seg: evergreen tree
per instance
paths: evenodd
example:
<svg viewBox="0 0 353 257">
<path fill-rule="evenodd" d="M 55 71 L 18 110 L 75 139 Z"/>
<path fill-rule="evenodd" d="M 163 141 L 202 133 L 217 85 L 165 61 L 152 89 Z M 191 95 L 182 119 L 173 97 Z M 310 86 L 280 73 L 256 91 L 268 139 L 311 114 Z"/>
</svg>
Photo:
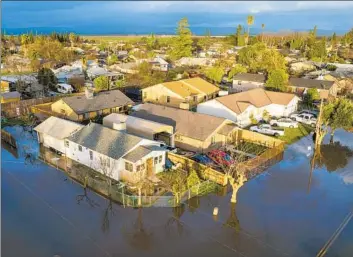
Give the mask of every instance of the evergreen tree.
<svg viewBox="0 0 353 257">
<path fill-rule="evenodd" d="M 192 35 L 187 18 L 183 18 L 179 21 L 177 31 L 177 36 L 173 39 L 172 44 L 172 48 L 169 54 L 171 59 L 175 60 L 179 59 L 183 57 L 191 57 L 192 55 L 192 46 L 193 44 Z"/>
</svg>

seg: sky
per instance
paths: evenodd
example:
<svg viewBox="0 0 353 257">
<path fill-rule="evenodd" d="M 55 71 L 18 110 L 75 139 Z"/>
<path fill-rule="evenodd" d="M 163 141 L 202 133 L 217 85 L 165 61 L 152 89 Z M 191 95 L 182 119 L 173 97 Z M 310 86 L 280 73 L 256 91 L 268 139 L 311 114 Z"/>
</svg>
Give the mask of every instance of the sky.
<svg viewBox="0 0 353 257">
<path fill-rule="evenodd" d="M 347 1 L 242 1 L 238 2 L 234 1 L 143 1 L 33 1 L 24 2 L 15 1 L 16 2 L 2 1 L 2 27 L 8 34 L 32 30 L 42 33 L 48 33 L 54 30 L 59 31 L 75 32 L 79 34 L 147 34 L 151 33 L 162 34 L 174 34 L 177 23 L 183 16 L 188 18 L 192 32 L 196 34 L 204 34 L 206 30 L 210 29 L 212 34 L 219 35 L 234 33 L 237 24 L 246 25 L 246 16 L 250 14 L 254 15 L 255 21 L 252 31 L 257 34 L 261 29 L 261 24 L 265 24 L 265 31 L 277 31 L 292 30 L 301 31 L 310 29 L 317 25 L 320 32 L 329 34 L 333 32 L 343 33 L 353 27 L 353 1 Z"/>
</svg>

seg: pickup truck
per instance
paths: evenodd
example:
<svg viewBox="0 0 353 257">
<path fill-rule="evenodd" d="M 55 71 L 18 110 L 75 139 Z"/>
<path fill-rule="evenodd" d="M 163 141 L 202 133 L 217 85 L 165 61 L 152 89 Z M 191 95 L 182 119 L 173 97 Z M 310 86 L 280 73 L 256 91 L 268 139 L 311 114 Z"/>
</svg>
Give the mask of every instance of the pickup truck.
<svg viewBox="0 0 353 257">
<path fill-rule="evenodd" d="M 274 128 L 270 125 L 266 124 L 261 124 L 263 125 L 255 126 L 250 127 L 250 130 L 256 132 L 263 134 L 270 135 L 278 137 L 279 136 L 283 136 L 285 132 L 284 133 L 284 129 L 278 128 Z"/>
<path fill-rule="evenodd" d="M 301 114 L 293 114 L 289 117 L 292 119 L 298 122 L 300 122 L 312 126 L 310 127 L 315 127 L 316 125 L 317 120 L 313 114 L 303 113 Z"/>
</svg>

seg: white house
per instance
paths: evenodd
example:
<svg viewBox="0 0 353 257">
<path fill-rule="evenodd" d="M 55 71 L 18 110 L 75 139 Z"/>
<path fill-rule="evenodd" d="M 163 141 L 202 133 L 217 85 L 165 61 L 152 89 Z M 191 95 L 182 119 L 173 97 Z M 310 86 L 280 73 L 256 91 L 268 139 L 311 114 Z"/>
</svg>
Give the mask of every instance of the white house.
<svg viewBox="0 0 353 257">
<path fill-rule="evenodd" d="M 217 59 L 215 58 L 206 58 L 188 57 L 182 57 L 182 58 L 176 61 L 175 65 L 178 66 L 211 66 L 215 63 Z"/>
<path fill-rule="evenodd" d="M 163 172 L 166 158 L 166 150 L 160 147 L 158 142 L 131 135 L 121 131 L 111 129 L 95 123 L 90 123 L 78 132 L 69 137 L 65 140 L 66 154 L 68 158 L 87 166 L 115 180 L 135 181 L 139 179 L 143 176 L 153 177 L 155 173 Z"/>
<path fill-rule="evenodd" d="M 261 119 L 265 110 L 272 116 L 277 117 L 286 117 L 296 111 L 299 98 L 293 94 L 266 91 L 263 89 L 259 88 L 244 92 L 216 98 L 206 102 L 197 105 L 197 112 L 224 118 L 231 120 L 241 127 L 245 127 L 251 124 L 251 114 L 255 118 L 259 120 Z"/>
<path fill-rule="evenodd" d="M 169 67 L 170 66 L 168 62 L 163 59 L 162 57 L 158 56 L 154 58 L 153 59 L 150 63 L 152 64 L 152 69 L 162 71 L 166 71 L 164 72 L 168 71 Z"/>
<path fill-rule="evenodd" d="M 241 92 L 249 90 L 256 88 L 263 88 L 265 83 L 265 76 L 261 74 L 241 73 L 237 74 L 233 77 L 233 91 L 236 92 Z"/>
<path fill-rule="evenodd" d="M 52 148 L 62 153 L 65 153 L 66 147 L 65 149 L 64 140 L 65 138 L 73 134 L 83 128 L 84 126 L 80 124 L 53 116 L 51 116 L 33 129 L 37 132 L 38 138 L 38 142 L 43 144 L 45 147 Z"/>
</svg>

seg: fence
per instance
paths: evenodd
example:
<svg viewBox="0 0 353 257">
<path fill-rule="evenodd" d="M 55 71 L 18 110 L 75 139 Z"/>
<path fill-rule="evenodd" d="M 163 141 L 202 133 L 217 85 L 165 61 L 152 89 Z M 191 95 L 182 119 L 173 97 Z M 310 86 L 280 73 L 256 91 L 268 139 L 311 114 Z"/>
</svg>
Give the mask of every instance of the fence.
<svg viewBox="0 0 353 257">
<path fill-rule="evenodd" d="M 53 153 L 41 147 L 40 156 L 39 156 L 41 160 L 50 165 L 65 172 L 65 174 L 84 186 L 90 188 L 99 194 L 125 206 L 134 207 L 177 207 L 182 203 L 193 197 L 213 192 L 217 189 L 217 184 L 210 181 L 205 181 L 192 187 L 176 196 L 172 195 L 168 196 L 156 195 L 151 196 L 145 195 L 140 196 L 127 194 L 124 184 L 115 181 L 112 185 L 109 185 L 107 180 L 103 178 L 100 174 L 83 165 L 62 156 L 59 160 L 54 157 L 60 157 Z"/>
<path fill-rule="evenodd" d="M 194 170 L 199 174 L 199 176 L 203 178 L 214 182 L 220 185 L 224 186 L 228 183 L 223 173 L 219 171 L 212 169 L 212 168 L 202 164 L 183 156 L 169 152 L 168 154 L 168 158 L 175 164 L 180 164 L 182 169 L 186 170 L 188 171 L 193 169 Z"/>
<path fill-rule="evenodd" d="M 15 148 L 17 148 L 17 144 L 15 138 L 9 133 L 2 129 L 1 130 L 1 139 L 5 142 L 9 144 L 11 146 Z"/>
<path fill-rule="evenodd" d="M 234 142 L 234 143 L 238 143 L 242 141 L 250 142 L 256 144 L 264 146 L 270 148 L 280 147 L 283 143 L 283 141 L 275 138 L 258 133 L 243 129 L 239 129 L 235 134 L 233 138 Z"/>
<path fill-rule="evenodd" d="M 69 118 L 65 115 L 51 111 L 51 106 L 53 102 L 48 102 L 50 103 L 46 103 L 33 106 L 30 109 L 33 114 L 36 114 L 36 116 L 43 120 L 44 119 L 51 116 L 55 116 L 63 119 L 67 119 Z"/>
</svg>

